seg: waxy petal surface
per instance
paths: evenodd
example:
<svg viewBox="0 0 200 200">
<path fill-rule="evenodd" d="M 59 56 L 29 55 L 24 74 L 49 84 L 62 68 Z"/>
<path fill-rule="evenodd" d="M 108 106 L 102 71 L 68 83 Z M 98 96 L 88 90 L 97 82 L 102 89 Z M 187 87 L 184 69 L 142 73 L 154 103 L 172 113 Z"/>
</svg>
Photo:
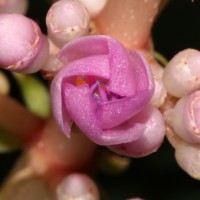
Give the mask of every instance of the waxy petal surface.
<svg viewBox="0 0 200 200">
<path fill-rule="evenodd" d="M 154 91 L 154 84 L 149 66 L 144 58 L 138 53 L 132 50 L 128 51 L 116 40 L 108 36 L 98 35 L 79 38 L 65 45 L 58 55 L 59 59 L 67 65 L 57 74 L 52 83 L 51 90 L 53 109 L 54 115 L 60 127 L 67 136 L 70 136 L 70 132 L 72 121 L 92 140 L 96 143 L 102 145 L 111 145 L 125 143 L 137 140 L 144 134 L 145 125 L 134 121 L 134 116 L 142 110 L 149 101 Z M 80 82 L 76 82 L 80 79 Z"/>
<path fill-rule="evenodd" d="M 79 128 L 91 139 L 98 144 L 102 145 L 106 145 L 117 144 L 122 142 L 126 142 L 135 140 L 140 137 L 143 132 L 144 132 L 145 126 L 141 124 L 132 122 L 133 121 L 128 121 L 121 126 L 112 129 L 106 130 L 102 130 L 101 126 L 96 118 L 95 108 L 96 106 L 90 94 L 89 89 L 87 85 L 75 86 L 66 83 L 64 86 L 64 100 L 65 106 L 68 112 Z"/>
</svg>

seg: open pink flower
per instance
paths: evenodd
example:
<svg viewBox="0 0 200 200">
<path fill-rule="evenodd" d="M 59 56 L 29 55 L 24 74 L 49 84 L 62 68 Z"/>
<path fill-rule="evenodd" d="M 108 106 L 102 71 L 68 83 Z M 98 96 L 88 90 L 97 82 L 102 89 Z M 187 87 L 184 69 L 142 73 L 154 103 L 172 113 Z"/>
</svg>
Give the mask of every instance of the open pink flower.
<svg viewBox="0 0 200 200">
<path fill-rule="evenodd" d="M 94 142 L 101 145 L 110 145 L 130 142 L 136 140 L 144 133 L 145 125 L 134 122 L 133 117 L 140 112 L 149 101 L 154 91 L 154 84 L 149 66 L 140 54 L 132 50 L 128 51 L 116 40 L 108 36 L 100 35 L 96 35 L 79 38 L 65 45 L 59 54 L 59 58 L 63 63 L 67 63 L 65 67 L 60 71 L 54 79 L 51 85 L 51 96 L 54 116 L 63 132 L 69 137 L 73 120 L 79 128 Z"/>
</svg>

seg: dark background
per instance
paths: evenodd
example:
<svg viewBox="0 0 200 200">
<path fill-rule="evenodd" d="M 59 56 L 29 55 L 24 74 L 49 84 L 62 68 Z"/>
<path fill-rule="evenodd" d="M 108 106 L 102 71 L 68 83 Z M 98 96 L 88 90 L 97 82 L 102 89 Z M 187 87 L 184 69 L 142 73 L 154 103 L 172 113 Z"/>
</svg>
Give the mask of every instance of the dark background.
<svg viewBox="0 0 200 200">
<path fill-rule="evenodd" d="M 118 175 L 110 175 L 99 172 L 95 177 L 97 182 L 110 197 L 115 200 L 122 200 L 129 197 L 139 196 L 148 200 L 200 200 L 200 182 L 191 178 L 178 167 L 174 158 L 174 152 L 171 146 L 170 146 L 166 140 L 158 152 L 147 157 L 138 159 L 133 159 L 130 169 L 125 172 Z M 153 38 L 155 46 L 155 49 L 169 59 L 173 57 L 178 52 L 186 48 L 191 48 L 200 49 L 200 1 L 196 0 L 193 4 L 190 0 L 172 0 L 167 7 L 159 17 L 153 29 Z M 44 0 L 37 1 L 31 0 L 28 15 L 39 23 L 45 33 L 46 30 L 44 20 L 49 6 Z M 4 179 L 17 158 L 20 154 L 20 151 L 8 154 L 0 154 L 0 183 Z M 12 95 L 18 95 L 17 88 L 12 88 Z M 19 95 L 17 98 L 21 100 Z"/>
</svg>

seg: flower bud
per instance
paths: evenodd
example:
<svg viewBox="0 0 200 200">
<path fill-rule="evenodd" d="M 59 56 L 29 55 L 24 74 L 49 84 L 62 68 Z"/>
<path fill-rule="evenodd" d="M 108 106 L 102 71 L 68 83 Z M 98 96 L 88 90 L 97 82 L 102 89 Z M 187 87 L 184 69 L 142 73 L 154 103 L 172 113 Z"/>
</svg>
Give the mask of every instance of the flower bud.
<svg viewBox="0 0 200 200">
<path fill-rule="evenodd" d="M 200 89 L 200 52 L 196 50 L 192 49 L 187 49 L 180 52 L 173 57 L 167 65 L 164 71 L 163 80 L 165 86 L 168 92 L 172 95 L 176 97 L 181 97 L 190 93 L 198 89 Z"/>
<path fill-rule="evenodd" d="M 84 4 L 88 11 L 91 16 L 91 17 L 95 17 L 102 11 L 105 6 L 107 2 L 107 0 L 100 0 L 102 1 L 96 0 L 80 0 L 80 2 L 82 2 Z"/>
<path fill-rule="evenodd" d="M 176 134 L 172 129 L 168 127 L 167 130 L 166 136 L 168 140 L 175 150 L 175 158 L 179 166 L 187 173 L 192 177 L 196 179 L 200 180 L 200 145 L 198 144 L 188 143 L 190 142 L 185 141 Z"/>
<path fill-rule="evenodd" d="M 84 6 L 83 4 L 76 0 L 60 0 L 52 5 L 47 14 L 46 18 L 46 22 L 48 31 L 48 35 L 53 42 L 59 47 L 62 47 L 65 43 L 70 41 L 73 39 L 87 34 L 89 30 L 89 27 L 90 17 L 87 10 Z"/>
<path fill-rule="evenodd" d="M 198 144 L 194 144 L 186 142 L 182 140 L 182 142 L 180 142 L 176 145 L 175 152 L 175 157 L 178 164 L 182 169 L 192 177 L 198 180 L 200 180 L 200 145 Z"/>
<path fill-rule="evenodd" d="M 197 91 L 188 96 L 182 97 L 181 100 L 180 98 L 176 104 L 172 113 L 171 120 L 172 126 L 177 135 L 183 139 L 189 142 L 191 142 L 200 143 L 200 95 L 200 91 Z"/>
<path fill-rule="evenodd" d="M 84 174 L 74 173 L 75 174 L 71 174 L 64 179 L 57 187 L 57 199 L 60 200 L 72 200 L 70 199 L 77 200 L 99 200 L 99 193 L 96 185 L 91 178 Z"/>
<path fill-rule="evenodd" d="M 25 14 L 27 12 L 28 6 L 28 0 L 0 0 L 0 13 L 14 13 Z"/>
<path fill-rule="evenodd" d="M 148 155 L 154 152 L 159 148 L 163 141 L 165 134 L 165 127 L 163 118 L 161 114 L 157 108 L 150 106 L 149 106 L 144 109 L 138 114 L 134 117 L 136 122 L 145 124 L 146 125 L 146 129 L 144 131 L 143 135 L 138 139 L 132 142 L 117 145 L 109 146 L 109 149 L 119 154 L 131 157 L 135 157 L 135 158 L 139 157 L 143 157 Z"/>
<path fill-rule="evenodd" d="M 13 71 L 24 73 L 33 73 L 37 71 L 42 67 L 46 60 L 48 56 L 49 46 L 47 40 L 43 35 L 38 25 L 32 20 L 22 15 L 18 14 L 0 14 L 0 44 L 1 48 L 0 55 L 0 64 L 2 68 Z"/>
</svg>

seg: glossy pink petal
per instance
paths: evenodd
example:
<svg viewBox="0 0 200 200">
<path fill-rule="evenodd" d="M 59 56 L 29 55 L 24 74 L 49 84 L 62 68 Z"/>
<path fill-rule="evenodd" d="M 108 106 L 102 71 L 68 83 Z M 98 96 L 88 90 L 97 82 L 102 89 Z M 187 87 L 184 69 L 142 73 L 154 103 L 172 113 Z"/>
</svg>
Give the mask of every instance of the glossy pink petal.
<svg viewBox="0 0 200 200">
<path fill-rule="evenodd" d="M 72 122 L 71 119 L 68 114 L 63 107 L 63 101 L 62 97 L 63 93 L 62 94 L 63 85 L 62 87 L 63 82 L 69 80 L 71 76 L 72 77 L 79 75 L 98 75 L 102 77 L 103 78 L 109 78 L 110 71 L 109 68 L 109 64 L 107 56 L 94 56 L 86 58 L 83 60 L 79 60 L 72 62 L 62 69 L 54 79 L 51 85 L 51 100 L 53 105 L 53 109 L 54 115 L 59 125 L 64 133 L 69 137 L 71 130 L 71 126 Z M 101 65 L 101 68 L 96 68 L 96 65 Z"/>
<path fill-rule="evenodd" d="M 106 102 L 101 105 L 101 110 L 98 117 L 100 118 L 102 128 L 111 128 L 114 126 L 118 125 L 126 120 L 130 118 L 140 111 L 148 102 L 152 96 L 153 94 L 154 88 L 154 84 L 150 70 L 148 69 L 148 65 L 143 58 L 139 54 L 134 51 L 133 50 L 130 54 L 131 62 L 129 66 L 133 71 L 133 77 L 127 77 L 126 81 L 129 82 L 129 80 L 134 78 L 134 79 L 136 83 L 136 91 L 135 95 L 131 95 L 131 93 L 128 93 L 130 90 L 130 88 L 123 87 L 125 88 L 123 89 L 127 91 L 128 96 L 119 100 Z M 122 88 L 116 88 L 116 94 L 120 95 L 118 91 Z M 122 77 L 116 75 L 114 80 L 119 79 Z M 111 69 L 111 75 L 113 71 Z"/>
<path fill-rule="evenodd" d="M 124 47 L 117 41 L 108 36 L 100 35 L 91 36 L 79 38 L 75 40 L 70 43 L 66 44 L 59 54 L 59 57 L 62 62 L 69 62 L 74 60 L 83 58 L 94 55 L 108 55 L 110 64 L 110 68 L 112 72 L 110 77 L 109 90 L 122 96 L 125 96 L 129 94 L 132 95 L 135 93 L 135 84 L 133 70 L 130 66 L 130 61 L 127 53 Z M 101 66 L 96 66 L 99 67 Z"/>
<path fill-rule="evenodd" d="M 157 150 L 161 145 L 164 139 L 165 133 L 165 127 L 164 120 L 162 115 L 158 109 L 152 106 L 148 105 L 139 113 L 132 118 L 132 120 L 136 123 L 140 123 L 144 125 L 145 127 L 144 134 L 136 140 L 133 141 L 129 143 L 119 144 L 120 145 L 109 146 L 109 149 L 121 155 L 123 155 L 136 158 L 139 157 L 143 157 L 157 151 Z"/>
<path fill-rule="evenodd" d="M 63 96 L 66 109 L 67 108 L 68 112 L 77 125 L 87 136 L 98 144 L 103 145 L 117 144 L 122 142 L 126 142 L 135 140 L 142 135 L 141 134 L 144 130 L 145 126 L 139 123 L 129 122 L 125 123 L 119 127 L 116 127 L 112 129 L 106 130 L 102 130 L 97 118 L 96 117 L 95 108 L 96 106 L 90 94 L 89 93 L 89 89 L 87 85 L 75 86 L 66 83 L 63 87 L 64 87 Z"/>
</svg>

